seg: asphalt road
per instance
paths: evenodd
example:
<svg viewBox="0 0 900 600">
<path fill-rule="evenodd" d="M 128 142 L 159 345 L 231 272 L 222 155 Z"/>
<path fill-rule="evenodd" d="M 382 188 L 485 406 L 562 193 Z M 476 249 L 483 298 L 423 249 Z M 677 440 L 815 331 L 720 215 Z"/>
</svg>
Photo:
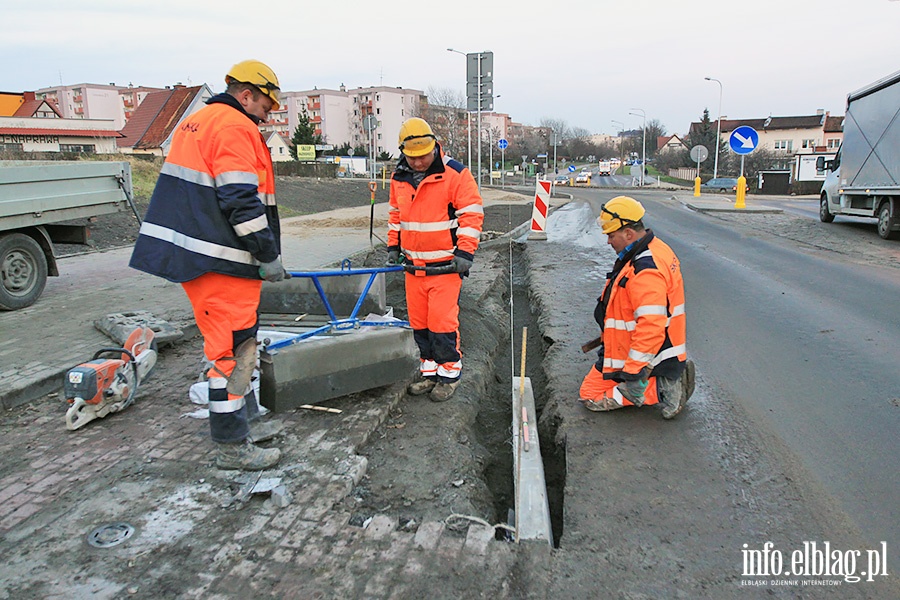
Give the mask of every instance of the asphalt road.
<svg viewBox="0 0 900 600">
<path fill-rule="evenodd" d="M 682 261 L 687 290 L 689 351 L 704 374 L 715 382 L 717 392 L 741 405 L 759 428 L 772 435 L 773 451 L 784 452 L 783 460 L 795 462 L 801 473 L 809 476 L 809 486 L 831 495 L 868 544 L 886 541 L 894 549 L 900 541 L 900 513 L 897 502 L 900 479 L 896 459 L 900 451 L 900 411 L 898 395 L 900 388 L 900 315 L 896 310 L 900 279 L 896 270 L 847 264 L 831 253 L 813 254 L 781 239 L 735 229 L 732 225 L 689 210 L 666 194 L 637 191 L 634 195 L 648 207 L 648 225 L 674 248 Z M 576 197 L 591 199 L 596 214 L 611 192 L 580 190 Z M 870 236 L 868 229 L 859 229 L 859 236 Z"/>
</svg>

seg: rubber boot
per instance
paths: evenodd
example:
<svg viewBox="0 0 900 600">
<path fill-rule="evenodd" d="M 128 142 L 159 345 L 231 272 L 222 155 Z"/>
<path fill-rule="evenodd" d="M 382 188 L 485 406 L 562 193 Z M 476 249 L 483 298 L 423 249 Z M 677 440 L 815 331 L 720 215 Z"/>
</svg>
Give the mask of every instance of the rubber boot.
<svg viewBox="0 0 900 600">
<path fill-rule="evenodd" d="M 216 443 L 217 454 L 216 459 L 216 466 L 221 469 L 235 469 L 251 471 L 263 470 L 273 466 L 279 462 L 282 453 L 278 448 L 268 449 L 257 447 L 249 438 L 240 443 L 232 444 Z"/>
</svg>

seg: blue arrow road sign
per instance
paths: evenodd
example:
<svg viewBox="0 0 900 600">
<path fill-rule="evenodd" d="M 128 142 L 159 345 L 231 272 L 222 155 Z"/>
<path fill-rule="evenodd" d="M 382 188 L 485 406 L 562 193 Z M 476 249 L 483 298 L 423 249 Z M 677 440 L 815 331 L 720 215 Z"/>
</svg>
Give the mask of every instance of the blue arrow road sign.
<svg viewBox="0 0 900 600">
<path fill-rule="evenodd" d="M 729 139 L 729 144 L 732 151 L 737 154 L 742 155 L 748 154 L 754 151 L 758 145 L 759 139 L 758 133 L 752 127 L 746 126 L 740 126 L 733 131 Z"/>
<path fill-rule="evenodd" d="M 570 165 L 568 168 L 568 171 L 571 172 L 575 172 L 576 169 L 574 165 Z"/>
<path fill-rule="evenodd" d="M 499 149 L 504 150 L 508 147 L 508 141 L 505 139 L 502 139 L 498 140 L 498 145 Z"/>
</svg>

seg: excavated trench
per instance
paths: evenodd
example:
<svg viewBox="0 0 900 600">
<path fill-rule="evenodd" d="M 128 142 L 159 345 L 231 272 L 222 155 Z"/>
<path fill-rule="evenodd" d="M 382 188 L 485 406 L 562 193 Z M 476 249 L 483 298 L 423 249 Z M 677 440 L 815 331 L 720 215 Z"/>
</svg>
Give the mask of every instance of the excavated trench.
<svg viewBox="0 0 900 600">
<path fill-rule="evenodd" d="M 558 424 L 554 419 L 543 419 L 543 410 L 548 401 L 547 380 L 543 367 L 545 340 L 540 331 L 537 317 L 533 312 L 528 286 L 527 263 L 518 245 L 513 245 L 511 256 L 511 287 L 512 303 L 507 308 L 507 320 L 512 311 L 511 327 L 513 334 L 511 339 L 507 330 L 505 340 L 501 341 L 494 356 L 494 377 L 487 396 L 488 400 L 478 416 L 475 430 L 490 451 L 491 461 L 485 465 L 484 477 L 494 497 L 494 506 L 498 518 L 508 515 L 508 525 L 514 524 L 513 509 L 515 505 L 511 420 L 512 377 L 521 375 L 522 336 L 525 332 L 525 367 L 524 376 L 530 379 L 538 418 L 540 442 L 550 513 L 554 547 L 558 547 L 563 530 L 563 503 L 566 471 L 564 450 L 555 443 Z M 503 427 L 503 439 L 496 433 Z M 508 304 L 510 291 L 505 296 Z"/>
<path fill-rule="evenodd" d="M 498 241 L 493 244 L 494 258 L 485 262 L 480 281 L 465 281 L 460 304 L 465 380 L 449 403 L 436 404 L 423 397 L 405 396 L 360 452 L 368 461 L 367 474 L 344 501 L 352 515 L 350 523 L 361 525 L 377 513 L 396 517 L 402 529 L 413 531 L 425 521 L 445 520 L 452 531 L 458 524 L 446 519 L 451 515 L 466 515 L 497 524 L 513 524 L 515 503 L 512 434 L 512 377 L 520 374 L 523 327 L 527 328 L 525 376 L 531 380 L 538 420 L 538 427 L 555 547 L 562 535 L 563 497 L 566 470 L 564 449 L 556 445 L 557 420 L 541 417 L 547 398 L 547 378 L 542 365 L 545 342 L 531 307 L 526 259 L 519 246 Z M 388 281 L 388 299 L 398 317 L 406 318 L 402 279 Z M 497 539 L 507 539 L 504 528 L 497 528 Z"/>
</svg>

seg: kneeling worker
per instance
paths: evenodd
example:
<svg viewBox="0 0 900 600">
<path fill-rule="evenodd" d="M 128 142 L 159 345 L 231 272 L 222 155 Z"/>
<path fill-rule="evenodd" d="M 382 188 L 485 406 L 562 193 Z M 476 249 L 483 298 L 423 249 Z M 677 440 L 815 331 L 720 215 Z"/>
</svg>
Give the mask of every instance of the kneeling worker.
<svg viewBox="0 0 900 600">
<path fill-rule="evenodd" d="M 672 419 L 682 411 L 694 388 L 694 365 L 686 356 L 685 297 L 679 260 L 671 248 L 643 226 L 644 208 L 637 200 L 620 195 L 603 205 L 598 223 L 618 256 L 594 311 L 594 317 L 602 330 L 602 344 L 598 360 L 584 379 L 580 389 L 580 399 L 587 409 L 600 412 L 618 409 L 624 406 L 661 404 L 663 419 Z"/>
</svg>

